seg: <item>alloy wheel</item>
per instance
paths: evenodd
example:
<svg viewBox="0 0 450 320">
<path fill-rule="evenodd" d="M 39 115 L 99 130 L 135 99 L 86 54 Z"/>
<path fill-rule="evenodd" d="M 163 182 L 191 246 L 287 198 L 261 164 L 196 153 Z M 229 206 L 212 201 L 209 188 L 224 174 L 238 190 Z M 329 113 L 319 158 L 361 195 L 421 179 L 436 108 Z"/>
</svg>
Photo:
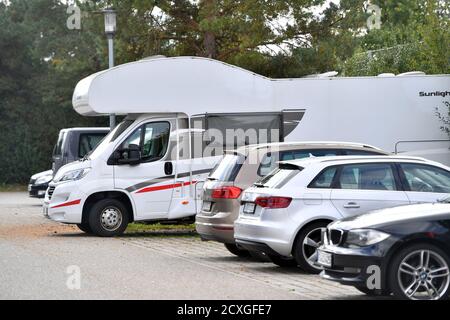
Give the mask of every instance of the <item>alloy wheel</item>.
<svg viewBox="0 0 450 320">
<path fill-rule="evenodd" d="M 302 253 L 305 259 L 309 265 L 315 269 L 320 270 L 322 269 L 320 265 L 318 265 L 318 254 L 317 250 L 322 244 L 322 231 L 326 228 L 317 228 L 310 231 L 306 236 L 303 241 L 302 248 Z"/>
<path fill-rule="evenodd" d="M 447 291 L 450 283 L 449 271 L 449 267 L 445 259 L 435 251 L 422 249 L 414 251 L 407 255 L 401 262 L 397 274 L 398 283 L 405 296 L 413 300 L 437 300 L 443 297 Z"/>
</svg>

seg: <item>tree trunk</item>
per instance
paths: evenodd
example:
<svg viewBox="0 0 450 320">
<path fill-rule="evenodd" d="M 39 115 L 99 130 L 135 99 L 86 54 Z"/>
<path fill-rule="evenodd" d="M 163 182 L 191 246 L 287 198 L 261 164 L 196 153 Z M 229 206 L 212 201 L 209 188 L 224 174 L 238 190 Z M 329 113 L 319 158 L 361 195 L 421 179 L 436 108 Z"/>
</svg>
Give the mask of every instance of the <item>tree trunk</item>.
<svg viewBox="0 0 450 320">
<path fill-rule="evenodd" d="M 204 36 L 204 40 L 205 56 L 209 58 L 215 59 L 217 57 L 216 42 L 216 38 L 214 33 L 209 31 L 207 31 Z"/>
<path fill-rule="evenodd" d="M 205 18 L 208 22 L 208 30 L 204 30 L 204 35 L 203 44 L 205 53 L 204 54 L 206 57 L 215 59 L 217 57 L 216 36 L 211 29 L 212 23 L 216 17 L 216 13 L 217 5 L 216 0 L 202 0 L 203 9 L 205 14 Z"/>
</svg>

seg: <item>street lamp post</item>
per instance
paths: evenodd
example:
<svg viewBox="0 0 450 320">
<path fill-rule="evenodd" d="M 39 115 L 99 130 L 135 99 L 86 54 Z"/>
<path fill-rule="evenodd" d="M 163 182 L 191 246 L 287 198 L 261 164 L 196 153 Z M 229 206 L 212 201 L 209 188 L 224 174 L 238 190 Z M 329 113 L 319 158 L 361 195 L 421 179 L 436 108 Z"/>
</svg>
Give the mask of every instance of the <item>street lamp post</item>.
<svg viewBox="0 0 450 320">
<path fill-rule="evenodd" d="M 117 29 L 116 22 L 116 11 L 111 8 L 106 8 L 108 9 L 103 10 L 105 26 L 105 32 L 107 37 L 108 45 L 109 64 L 109 68 L 114 67 L 114 37 Z M 115 114 L 109 114 L 110 129 L 113 130 L 116 124 Z"/>
</svg>

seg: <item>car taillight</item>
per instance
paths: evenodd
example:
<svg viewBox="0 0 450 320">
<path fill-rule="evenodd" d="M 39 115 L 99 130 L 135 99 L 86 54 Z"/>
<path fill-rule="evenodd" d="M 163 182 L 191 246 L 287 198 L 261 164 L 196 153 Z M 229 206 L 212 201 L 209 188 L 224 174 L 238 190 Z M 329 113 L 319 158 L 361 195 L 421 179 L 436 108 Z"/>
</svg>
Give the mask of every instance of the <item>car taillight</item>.
<svg viewBox="0 0 450 320">
<path fill-rule="evenodd" d="M 287 208 L 290 204 L 292 200 L 292 198 L 288 197 L 258 197 L 255 201 L 256 205 L 257 205 L 264 208 L 274 208 L 272 209 L 279 208 Z"/>
<path fill-rule="evenodd" d="M 232 186 L 224 186 L 226 187 L 221 187 L 213 190 L 212 194 L 212 198 L 217 199 L 237 199 L 240 195 L 242 191 L 240 188 Z"/>
</svg>

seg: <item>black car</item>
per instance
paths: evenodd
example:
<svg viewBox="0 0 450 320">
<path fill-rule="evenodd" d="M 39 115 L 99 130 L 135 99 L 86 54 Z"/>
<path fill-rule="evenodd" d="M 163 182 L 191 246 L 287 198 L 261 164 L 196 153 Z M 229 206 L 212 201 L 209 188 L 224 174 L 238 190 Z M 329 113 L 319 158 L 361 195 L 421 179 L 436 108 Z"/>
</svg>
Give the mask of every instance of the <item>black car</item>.
<svg viewBox="0 0 450 320">
<path fill-rule="evenodd" d="M 434 300 L 449 299 L 450 291 L 450 277 L 449 273 L 450 259 L 450 198 L 438 203 L 409 205 L 375 211 L 362 215 L 344 219 L 330 224 L 323 234 L 324 245 L 318 250 L 318 260 L 325 270 L 320 274 L 323 278 L 353 286 L 366 294 L 375 295 L 389 295 L 393 293 L 395 297 L 403 299 L 420 300 Z"/>
<path fill-rule="evenodd" d="M 28 187 L 29 196 L 35 198 L 44 198 L 49 183 L 53 178 L 53 171 L 51 170 L 46 170 L 48 171 L 41 172 L 36 174 L 31 177 L 29 182 Z"/>
</svg>

